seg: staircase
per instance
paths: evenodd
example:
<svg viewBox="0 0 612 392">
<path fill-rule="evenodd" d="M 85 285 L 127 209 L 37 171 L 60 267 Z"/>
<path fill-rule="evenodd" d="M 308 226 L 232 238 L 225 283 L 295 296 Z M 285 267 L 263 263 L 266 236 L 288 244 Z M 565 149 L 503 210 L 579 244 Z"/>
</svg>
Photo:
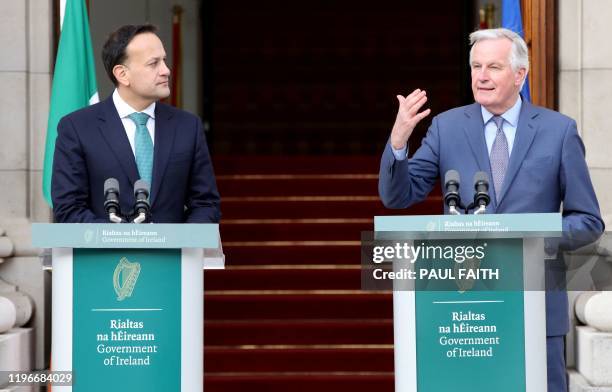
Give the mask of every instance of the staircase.
<svg viewBox="0 0 612 392">
<path fill-rule="evenodd" d="M 372 216 L 393 213 L 382 206 L 377 195 L 378 157 L 217 157 L 214 162 L 222 203 L 221 233 L 226 257 L 226 270 L 205 272 L 205 327 L 204 338 L 205 388 L 206 392 L 261 391 L 372 391 L 393 391 L 393 338 L 391 293 L 360 291 L 360 231 L 373 230 Z M 416 208 L 395 213 L 440 213 L 440 198 L 431 198 Z"/>
</svg>

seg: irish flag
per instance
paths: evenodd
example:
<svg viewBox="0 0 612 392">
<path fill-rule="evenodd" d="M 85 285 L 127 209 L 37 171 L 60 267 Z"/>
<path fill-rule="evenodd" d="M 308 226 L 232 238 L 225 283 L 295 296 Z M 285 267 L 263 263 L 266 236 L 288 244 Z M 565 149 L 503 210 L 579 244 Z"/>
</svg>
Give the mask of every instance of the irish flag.
<svg viewBox="0 0 612 392">
<path fill-rule="evenodd" d="M 98 102 L 98 97 L 94 61 L 85 0 L 60 0 L 60 9 L 61 31 L 57 54 L 52 85 L 50 107 L 46 139 L 46 145 L 43 172 L 43 196 L 51 207 L 51 180 L 55 143 L 57 135 L 57 126 L 60 119 L 67 114 L 85 106 Z"/>
</svg>

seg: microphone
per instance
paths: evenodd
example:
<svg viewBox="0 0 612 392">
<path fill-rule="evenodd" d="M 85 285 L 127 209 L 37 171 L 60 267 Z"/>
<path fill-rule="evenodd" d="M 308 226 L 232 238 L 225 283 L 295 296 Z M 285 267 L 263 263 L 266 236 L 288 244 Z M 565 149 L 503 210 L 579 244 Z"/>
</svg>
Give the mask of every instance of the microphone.
<svg viewBox="0 0 612 392">
<path fill-rule="evenodd" d="M 449 207 L 449 213 L 456 215 L 460 215 L 460 213 L 457 209 L 457 207 L 462 208 L 461 200 L 459 195 L 460 179 L 459 173 L 455 170 L 448 170 L 445 175 L 445 191 L 444 200 L 445 204 Z"/>
<path fill-rule="evenodd" d="M 114 178 L 108 178 L 104 184 L 104 192 L 105 198 L 104 207 L 106 212 L 109 216 L 109 220 L 114 223 L 122 223 L 123 221 L 120 211 L 119 197 L 120 191 L 119 182 Z"/>
<path fill-rule="evenodd" d="M 487 173 L 482 171 L 480 171 L 475 173 L 474 178 L 474 184 L 475 190 L 473 206 L 478 208 L 473 214 L 484 214 L 487 206 L 490 202 L 490 197 L 488 192 L 489 188 L 489 179 Z"/>
<path fill-rule="evenodd" d="M 145 181 L 140 179 L 135 182 L 134 187 L 134 194 L 136 201 L 134 207 L 136 217 L 133 222 L 136 223 L 141 223 L 146 220 L 150 210 L 149 197 L 150 189 L 149 184 Z"/>
</svg>

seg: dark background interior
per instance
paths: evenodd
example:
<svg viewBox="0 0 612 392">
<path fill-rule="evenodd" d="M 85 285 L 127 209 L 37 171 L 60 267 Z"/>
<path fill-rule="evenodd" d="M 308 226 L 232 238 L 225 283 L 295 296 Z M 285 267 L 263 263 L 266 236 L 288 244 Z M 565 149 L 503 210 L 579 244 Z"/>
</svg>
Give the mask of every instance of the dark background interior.
<svg viewBox="0 0 612 392">
<path fill-rule="evenodd" d="M 257 2 L 242 0 L 223 1 L 215 0 L 203 5 L 203 34 L 204 112 L 209 131 L 209 143 L 215 154 L 239 154 L 378 155 L 382 151 L 397 112 L 396 94 L 407 94 L 415 88 L 426 89 L 433 115 L 452 107 L 473 102 L 469 86 L 468 49 L 467 35 L 473 30 L 473 1 L 440 0 L 431 2 L 381 0 L 374 3 L 361 3 L 345 0 L 331 2 L 318 0 L 301 3 L 276 0 Z M 431 120 L 432 115 L 418 126 L 414 139 L 421 139 Z"/>
</svg>

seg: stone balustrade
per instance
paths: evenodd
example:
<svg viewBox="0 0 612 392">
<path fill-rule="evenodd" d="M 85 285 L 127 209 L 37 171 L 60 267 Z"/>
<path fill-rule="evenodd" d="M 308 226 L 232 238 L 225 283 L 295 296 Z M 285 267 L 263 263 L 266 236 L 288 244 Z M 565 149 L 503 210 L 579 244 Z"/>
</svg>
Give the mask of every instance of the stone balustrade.
<svg viewBox="0 0 612 392">
<path fill-rule="evenodd" d="M 12 240 L 8 237 L 6 236 L 6 232 L 1 226 L 0 229 L 0 262 L 4 261 L 4 257 L 5 258 L 12 256 L 14 251 L 14 246 Z"/>
<path fill-rule="evenodd" d="M 612 392 L 612 292 L 605 292 L 584 292 L 577 299 L 575 309 L 577 317 L 584 325 L 576 326 L 575 340 L 576 344 L 576 371 L 570 371 L 570 392 Z"/>
</svg>

